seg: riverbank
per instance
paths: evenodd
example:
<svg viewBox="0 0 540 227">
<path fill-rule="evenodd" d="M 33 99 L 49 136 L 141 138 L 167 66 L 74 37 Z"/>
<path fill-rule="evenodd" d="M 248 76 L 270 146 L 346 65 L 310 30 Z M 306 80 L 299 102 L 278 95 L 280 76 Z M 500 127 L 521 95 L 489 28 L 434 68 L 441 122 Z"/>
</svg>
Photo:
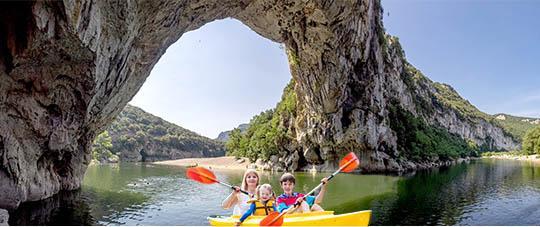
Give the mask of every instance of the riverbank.
<svg viewBox="0 0 540 227">
<path fill-rule="evenodd" d="M 283 167 L 273 164 L 273 162 L 265 162 L 258 160 L 255 162 L 250 162 L 248 158 L 243 158 L 237 159 L 232 156 L 225 156 L 223 157 L 201 158 L 191 158 L 153 162 L 152 164 L 188 167 L 200 166 L 212 169 L 233 170 L 244 170 L 248 168 L 252 168 L 263 171 L 283 171 Z M 440 160 L 434 161 L 414 162 L 408 161 L 401 164 L 397 163 L 396 161 L 394 165 L 385 166 L 382 163 L 368 164 L 361 165 L 360 169 L 364 173 L 396 173 L 398 174 L 414 172 L 418 170 L 429 169 L 453 165 L 469 161 L 476 158 L 466 157 L 468 158 L 459 158 L 455 160 L 442 161 Z M 336 170 L 335 166 L 328 166 L 323 164 L 318 166 L 308 165 L 301 168 L 298 171 L 313 172 L 332 172 Z"/>
<path fill-rule="evenodd" d="M 499 159 L 512 160 L 531 161 L 540 163 L 540 155 L 527 155 L 522 153 L 516 152 L 489 152 L 482 154 L 482 158 L 488 158 Z"/>
<path fill-rule="evenodd" d="M 244 170 L 249 167 L 252 163 L 247 158 L 243 158 L 237 159 L 232 156 L 225 156 L 223 157 L 201 158 L 191 158 L 172 160 L 153 162 L 155 164 L 163 165 L 182 166 L 186 167 L 199 166 L 216 169 L 242 170 Z"/>
</svg>

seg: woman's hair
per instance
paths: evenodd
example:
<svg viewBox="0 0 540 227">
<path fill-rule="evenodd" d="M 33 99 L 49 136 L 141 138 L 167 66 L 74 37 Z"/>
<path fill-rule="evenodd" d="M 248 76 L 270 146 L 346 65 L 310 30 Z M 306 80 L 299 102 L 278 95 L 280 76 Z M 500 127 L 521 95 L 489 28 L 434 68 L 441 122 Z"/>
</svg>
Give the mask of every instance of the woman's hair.
<svg viewBox="0 0 540 227">
<path fill-rule="evenodd" d="M 266 190 L 270 191 L 271 196 L 272 197 L 270 198 L 275 200 L 275 194 L 272 189 L 272 186 L 269 184 L 265 184 L 257 186 L 256 192 L 257 200 L 260 200 L 260 192 L 262 189 L 266 189 Z"/>
<path fill-rule="evenodd" d="M 247 180 L 247 176 L 250 174 L 255 174 L 253 175 L 257 176 L 257 186 L 259 185 L 260 179 L 259 175 L 257 171 L 253 169 L 247 169 L 244 174 L 242 182 L 242 186 L 241 189 L 247 191 L 248 189 Z"/>
</svg>

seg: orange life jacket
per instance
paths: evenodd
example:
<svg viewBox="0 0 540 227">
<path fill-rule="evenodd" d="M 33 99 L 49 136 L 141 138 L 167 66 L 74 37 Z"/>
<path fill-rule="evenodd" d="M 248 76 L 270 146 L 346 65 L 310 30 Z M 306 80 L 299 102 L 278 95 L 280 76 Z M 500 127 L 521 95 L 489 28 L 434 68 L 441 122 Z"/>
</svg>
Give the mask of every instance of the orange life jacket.
<svg viewBox="0 0 540 227">
<path fill-rule="evenodd" d="M 255 210 L 253 214 L 254 215 L 260 216 L 264 216 L 269 214 L 274 211 L 274 201 L 271 199 L 264 204 L 258 200 L 253 200 L 247 201 L 255 204 Z"/>
</svg>

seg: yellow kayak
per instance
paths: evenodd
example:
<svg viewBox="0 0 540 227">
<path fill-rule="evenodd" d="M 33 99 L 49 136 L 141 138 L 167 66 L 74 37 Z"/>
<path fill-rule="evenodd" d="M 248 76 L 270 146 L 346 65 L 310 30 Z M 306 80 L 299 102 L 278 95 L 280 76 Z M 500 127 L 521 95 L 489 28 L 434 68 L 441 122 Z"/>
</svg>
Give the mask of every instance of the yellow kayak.
<svg viewBox="0 0 540 227">
<path fill-rule="evenodd" d="M 284 219 L 283 226 L 368 226 L 371 214 L 371 210 L 364 210 L 366 211 L 361 211 L 337 215 L 334 215 L 334 211 L 323 211 L 307 213 L 284 215 Z M 211 226 L 233 226 L 239 220 L 240 216 L 236 215 L 235 216 L 225 217 L 209 217 L 208 219 Z M 258 226 L 261 220 L 267 216 L 250 216 L 243 222 L 241 226 Z"/>
</svg>

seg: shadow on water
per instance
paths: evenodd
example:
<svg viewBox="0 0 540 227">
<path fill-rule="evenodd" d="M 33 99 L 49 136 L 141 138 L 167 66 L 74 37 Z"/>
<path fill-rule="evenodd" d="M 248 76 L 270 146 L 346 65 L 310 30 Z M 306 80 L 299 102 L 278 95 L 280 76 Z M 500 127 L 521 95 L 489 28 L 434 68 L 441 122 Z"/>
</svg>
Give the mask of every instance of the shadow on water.
<svg viewBox="0 0 540 227">
<path fill-rule="evenodd" d="M 10 212 L 9 225 L 84 225 L 113 224 L 123 224 L 114 221 L 123 211 L 140 206 L 147 200 L 142 194 L 125 192 L 99 191 L 91 189 L 87 190 L 63 191 L 50 198 L 41 201 L 24 203 L 17 210 Z M 100 222 L 94 217 L 102 217 Z"/>
<path fill-rule="evenodd" d="M 80 189 L 76 191 L 72 191 L 62 192 L 50 198 L 37 202 L 30 202 L 22 204 L 17 210 L 10 212 L 9 225 L 93 225 L 96 223 L 94 218 L 92 217 L 88 201 L 82 198 Z"/>
</svg>

